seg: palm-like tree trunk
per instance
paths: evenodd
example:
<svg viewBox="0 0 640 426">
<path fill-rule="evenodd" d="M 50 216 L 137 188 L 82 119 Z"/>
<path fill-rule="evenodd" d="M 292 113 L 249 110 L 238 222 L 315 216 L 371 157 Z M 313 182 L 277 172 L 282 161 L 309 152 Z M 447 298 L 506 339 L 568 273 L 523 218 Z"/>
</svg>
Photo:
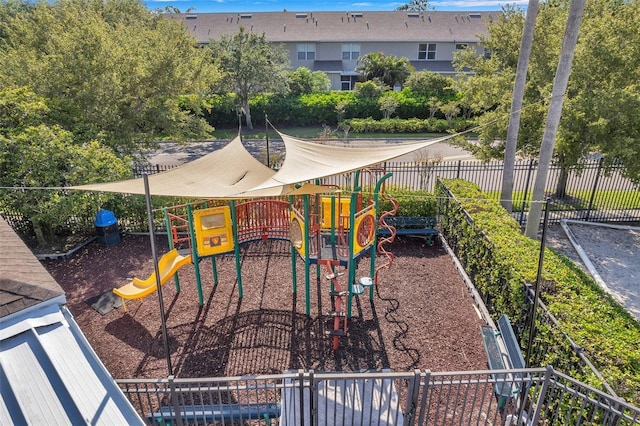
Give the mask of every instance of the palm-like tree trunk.
<svg viewBox="0 0 640 426">
<path fill-rule="evenodd" d="M 566 25 L 563 43 L 552 92 L 552 97 L 547 118 L 545 130 L 540 150 L 539 165 L 534 184 L 532 199 L 526 226 L 526 235 L 533 239 L 537 238 L 549 168 L 554 149 L 557 131 L 561 115 L 564 98 L 569 78 L 580 26 L 586 0 L 572 0 Z"/>
<path fill-rule="evenodd" d="M 504 157 L 504 165 L 501 194 L 501 202 L 503 207 L 510 212 L 512 211 L 512 197 L 514 181 L 514 168 L 521 111 L 523 103 L 528 65 L 534 36 L 534 31 L 538 8 L 539 0 L 529 0 L 527 10 L 526 18 L 523 30 L 514 86 L 512 103 Z"/>
</svg>

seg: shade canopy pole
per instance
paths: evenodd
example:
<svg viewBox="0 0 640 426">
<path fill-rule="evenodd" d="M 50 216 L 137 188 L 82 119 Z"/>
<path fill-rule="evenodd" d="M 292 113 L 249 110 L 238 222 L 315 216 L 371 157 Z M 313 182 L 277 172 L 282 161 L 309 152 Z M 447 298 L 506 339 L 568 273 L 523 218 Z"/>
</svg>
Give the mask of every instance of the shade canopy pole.
<svg viewBox="0 0 640 426">
<path fill-rule="evenodd" d="M 153 216 L 149 186 L 148 175 L 144 173 L 143 178 L 144 182 L 145 196 L 148 218 L 148 223 L 151 246 L 153 260 L 156 280 L 156 284 L 158 295 L 161 323 L 161 327 L 163 338 L 165 354 L 167 363 L 168 375 L 173 377 L 173 372 L 166 322 L 160 275 L 158 263 L 158 257 L 156 248 L 155 231 L 153 220 Z"/>
</svg>

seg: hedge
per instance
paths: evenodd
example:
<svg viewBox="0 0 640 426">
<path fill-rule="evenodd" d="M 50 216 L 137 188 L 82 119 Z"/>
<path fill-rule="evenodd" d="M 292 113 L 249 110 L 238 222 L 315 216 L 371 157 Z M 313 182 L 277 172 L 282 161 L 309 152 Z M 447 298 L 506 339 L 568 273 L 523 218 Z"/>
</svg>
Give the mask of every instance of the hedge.
<svg viewBox="0 0 640 426">
<path fill-rule="evenodd" d="M 442 180 L 436 195 L 444 200 L 453 194 L 456 201 L 442 201 L 440 206 L 447 216 L 442 219 L 445 238 L 454 244 L 465 269 L 476 276 L 475 284 L 488 295 L 494 315 L 506 313 L 520 325 L 528 309 L 523 292 L 523 283 L 536 283 L 540 243 L 521 234 L 518 224 L 497 201 L 489 199 L 474 183 L 458 180 Z M 618 395 L 636 404 L 640 404 L 640 324 L 619 304 L 599 287 L 596 282 L 574 263 L 563 255 L 547 248 L 545 252 L 542 280 L 544 285 L 540 298 L 559 323 L 561 330 L 582 348 L 583 352 L 602 374 Z M 558 343 L 547 324 L 536 324 L 537 336 L 532 349 L 550 349 L 540 352 L 546 354 L 538 361 L 543 365 L 550 363 L 565 365 L 574 361 L 557 357 L 575 358 L 575 354 L 553 353 Z M 592 376 L 587 382 L 597 382 Z M 490 247 L 491 253 L 487 254 L 486 247 Z"/>
</svg>

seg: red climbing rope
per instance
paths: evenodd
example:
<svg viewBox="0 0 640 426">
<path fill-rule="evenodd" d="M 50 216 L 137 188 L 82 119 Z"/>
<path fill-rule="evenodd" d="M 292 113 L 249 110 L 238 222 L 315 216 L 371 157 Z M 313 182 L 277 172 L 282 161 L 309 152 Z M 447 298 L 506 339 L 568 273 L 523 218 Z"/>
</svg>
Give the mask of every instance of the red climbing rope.
<svg viewBox="0 0 640 426">
<path fill-rule="evenodd" d="M 379 226 L 389 231 L 389 235 L 385 237 L 381 237 L 378 241 L 377 248 L 377 252 L 387 258 L 387 262 L 376 267 L 374 277 L 374 283 L 377 287 L 378 283 L 379 272 L 383 269 L 389 269 L 391 266 L 395 257 L 391 252 L 385 249 L 384 245 L 394 241 L 396 234 L 396 228 L 386 223 L 386 218 L 390 216 L 395 216 L 398 210 L 399 203 L 396 199 L 389 197 L 382 191 L 380 195 L 383 200 L 387 200 L 391 202 L 393 206 L 392 209 L 381 214 L 379 220 Z"/>
</svg>

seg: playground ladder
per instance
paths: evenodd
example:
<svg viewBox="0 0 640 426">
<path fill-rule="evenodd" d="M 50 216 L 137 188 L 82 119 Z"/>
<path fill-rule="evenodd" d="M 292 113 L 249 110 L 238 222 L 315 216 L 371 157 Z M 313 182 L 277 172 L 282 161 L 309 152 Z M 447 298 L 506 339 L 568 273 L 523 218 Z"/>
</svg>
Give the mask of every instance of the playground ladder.
<svg viewBox="0 0 640 426">
<path fill-rule="evenodd" d="M 327 272 L 325 278 L 332 283 L 332 288 L 329 294 L 331 298 L 333 310 L 326 314 L 333 319 L 332 324 L 333 328 L 325 331 L 326 335 L 333 336 L 333 349 L 337 350 L 339 346 L 339 338 L 346 335 L 348 331 L 348 317 L 346 311 L 350 290 L 352 295 L 358 295 L 364 293 L 366 287 L 373 285 L 373 281 L 369 278 L 364 277 L 359 280 L 359 283 L 353 285 L 349 291 L 349 282 L 344 287 L 340 285 L 339 277 L 345 275 L 345 272 L 336 271 L 335 267 L 340 265 L 339 259 L 318 259 L 318 264 L 324 266 Z"/>
<path fill-rule="evenodd" d="M 327 272 L 325 278 L 332 283 L 332 288 L 329 294 L 331 298 L 332 302 L 333 311 L 329 311 L 327 315 L 333 319 L 333 329 L 324 331 L 328 335 L 333 336 L 333 349 L 337 351 L 339 344 L 339 338 L 346 335 L 348 328 L 348 320 L 345 308 L 348 295 L 347 289 L 343 289 L 340 283 L 339 277 L 345 273 L 336 271 L 335 267 L 340 265 L 340 261 L 336 259 L 318 259 L 318 264 L 324 266 Z"/>
</svg>

